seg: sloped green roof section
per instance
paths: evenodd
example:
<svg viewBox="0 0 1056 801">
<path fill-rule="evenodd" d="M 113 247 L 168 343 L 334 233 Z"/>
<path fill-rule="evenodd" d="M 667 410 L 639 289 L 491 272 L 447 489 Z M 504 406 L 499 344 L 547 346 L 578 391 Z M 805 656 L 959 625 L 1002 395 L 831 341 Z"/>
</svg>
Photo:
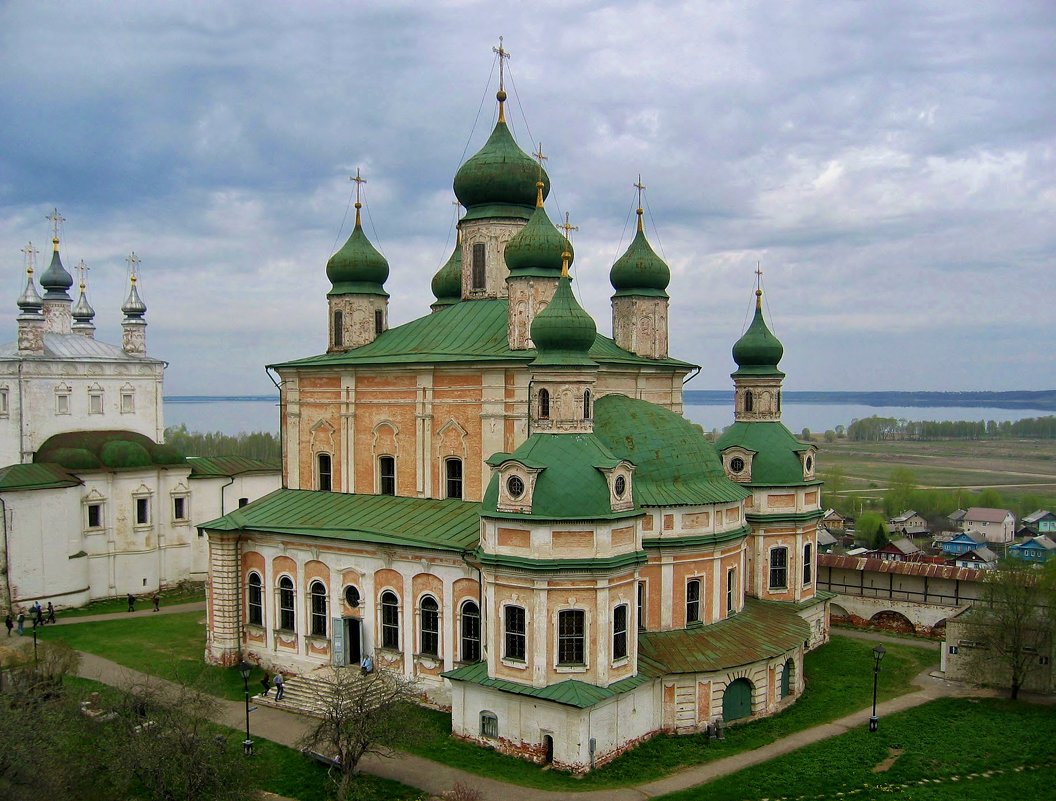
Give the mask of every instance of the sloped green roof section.
<svg viewBox="0 0 1056 801">
<path fill-rule="evenodd" d="M 715 624 L 663 632 L 643 632 L 639 634 L 639 673 L 652 676 L 724 670 L 783 655 L 801 645 L 810 635 L 809 625 L 799 616 L 792 605 L 761 601 L 750 597 L 745 599 L 745 607 L 734 616 Z"/>
<path fill-rule="evenodd" d="M 385 331 L 371 343 L 346 352 L 323 354 L 268 366 L 272 368 L 300 367 L 304 368 L 349 366 L 489 362 L 511 362 L 528 363 L 536 357 L 536 350 L 513 351 L 508 348 L 508 299 L 466 301 L 453 304 L 441 310 Z M 645 359 L 618 347 L 611 339 L 597 335 L 588 355 L 596 362 L 682 369 L 692 369 L 694 365 L 674 359 Z"/>
<path fill-rule="evenodd" d="M 706 439 L 700 427 L 677 414 L 654 404 L 620 395 L 607 395 L 595 401 L 594 412 L 595 434 L 617 457 L 635 463 L 636 469 L 632 483 L 636 503 L 641 506 L 674 506 L 734 502 L 750 496 L 749 491 L 726 477 L 715 446 Z"/>
<path fill-rule="evenodd" d="M 282 469 L 279 464 L 238 456 L 222 456 L 218 457 L 188 457 L 188 462 L 191 468 L 191 478 L 229 477 L 254 473 L 269 473 L 278 472 Z"/>
<path fill-rule="evenodd" d="M 746 486 L 785 486 L 817 484 L 819 480 L 804 480 L 802 463 L 799 454 L 808 449 L 808 445 L 800 441 L 779 421 L 755 421 L 751 422 L 736 422 L 724 431 L 717 443 L 719 451 L 736 446 L 755 452 L 751 465 L 752 480 Z"/>
<path fill-rule="evenodd" d="M 156 466 L 180 466 L 186 464 L 186 457 L 170 446 L 156 443 L 144 434 L 121 430 L 67 432 L 53 436 L 46 440 L 34 455 L 34 462 L 59 464 L 70 470 L 141 468 Z"/>
<path fill-rule="evenodd" d="M 478 545 L 480 504 L 456 500 L 439 500 L 287 489 L 279 489 L 223 517 L 201 524 L 200 528 L 218 531 L 248 531 L 279 534 L 297 534 L 358 542 L 368 542 L 464 552 Z"/>
<path fill-rule="evenodd" d="M 63 488 L 81 485 L 82 481 L 58 464 L 35 463 L 33 464 L 16 464 L 0 468 L 0 492 L 9 491 L 22 491 Z"/>
<path fill-rule="evenodd" d="M 441 673 L 442 676 L 454 681 L 463 681 L 519 695 L 523 695 L 578 708 L 589 708 L 603 701 L 633 689 L 649 681 L 650 677 L 640 674 L 623 679 L 606 687 L 601 687 L 577 680 L 571 679 L 541 688 L 529 686 L 506 680 L 489 678 L 487 674 L 487 663 L 479 662 Z"/>
<path fill-rule="evenodd" d="M 638 510 L 613 513 L 607 480 L 599 468 L 611 469 L 620 462 L 594 434 L 539 434 L 531 436 L 507 458 L 530 466 L 543 468 L 537 477 L 532 498 L 532 519 L 608 519 L 639 515 Z M 482 514 L 506 518 L 524 518 L 529 516 L 497 511 L 499 474 L 492 475 L 482 503 Z"/>
</svg>

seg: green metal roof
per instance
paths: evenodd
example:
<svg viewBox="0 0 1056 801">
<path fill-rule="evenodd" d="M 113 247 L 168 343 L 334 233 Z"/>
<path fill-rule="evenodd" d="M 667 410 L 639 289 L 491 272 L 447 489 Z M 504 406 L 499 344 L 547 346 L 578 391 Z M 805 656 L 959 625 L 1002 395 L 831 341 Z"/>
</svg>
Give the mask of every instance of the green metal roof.
<svg viewBox="0 0 1056 801">
<path fill-rule="evenodd" d="M 639 515 L 637 510 L 616 513 L 612 511 L 608 482 L 599 468 L 612 469 L 620 460 L 593 434 L 558 434 L 538 433 L 531 436 L 511 454 L 489 460 L 490 465 L 513 460 L 532 467 L 544 467 L 537 477 L 532 498 L 531 519 L 546 518 L 566 520 L 587 519 L 597 520 Z M 482 513 L 489 516 L 521 518 L 530 516 L 497 511 L 499 473 L 491 477 L 482 505 Z"/>
<path fill-rule="evenodd" d="M 346 352 L 324 354 L 272 365 L 271 368 L 310 368 L 357 367 L 371 365 L 414 365 L 444 363 L 509 362 L 528 363 L 536 357 L 536 350 L 512 351 L 508 346 L 508 299 L 463 301 L 384 332 L 371 343 Z M 694 365 L 674 359 L 645 359 L 620 348 L 610 339 L 598 334 L 589 352 L 590 358 L 600 363 L 684 369 L 692 369 Z"/>
<path fill-rule="evenodd" d="M 607 395 L 594 402 L 594 433 L 617 458 L 629 460 L 636 466 L 633 483 L 635 502 L 641 506 L 671 506 L 722 503 L 739 501 L 749 496 L 751 492 L 727 478 L 714 445 L 706 439 L 701 428 L 677 414 L 655 404 L 618 395 Z"/>
<path fill-rule="evenodd" d="M 126 468 L 142 468 L 156 466 L 183 466 L 186 462 L 185 457 L 171 446 L 156 443 L 144 434 L 122 430 L 103 430 L 99 431 L 73 431 L 55 435 L 47 439 L 34 455 L 34 462 L 59 464 L 70 470 L 106 470 Z"/>
<path fill-rule="evenodd" d="M 527 696 L 579 708 L 588 708 L 608 699 L 633 689 L 649 681 L 650 677 L 640 674 L 623 679 L 605 687 L 595 686 L 582 681 L 571 679 L 540 688 L 501 679 L 495 679 L 487 677 L 487 663 L 478 662 L 449 671 L 443 672 L 442 676 L 454 681 L 463 681 L 515 694 Z"/>
<path fill-rule="evenodd" d="M 790 486 L 822 483 L 818 480 L 804 480 L 803 464 L 799 454 L 811 447 L 799 440 L 779 421 L 736 422 L 724 431 L 717 443 L 720 452 L 734 446 L 755 452 L 751 464 L 751 481 L 746 486 Z"/>
<path fill-rule="evenodd" d="M 9 491 L 20 491 L 63 488 L 81 485 L 82 481 L 58 464 L 39 463 L 32 464 L 16 464 L 0 468 L 0 492 Z"/>
<path fill-rule="evenodd" d="M 190 478 L 228 477 L 252 473 L 266 473 L 279 472 L 282 467 L 278 464 L 237 456 L 222 456 L 218 457 L 188 457 L 188 463 L 191 468 Z"/>
<path fill-rule="evenodd" d="M 661 632 L 640 632 L 639 637 L 639 672 L 650 676 L 720 671 L 783 655 L 801 645 L 810 637 L 810 628 L 791 605 L 764 601 L 747 597 L 744 608 L 734 616 L 714 624 Z"/>
<path fill-rule="evenodd" d="M 463 552 L 479 544 L 479 524 L 480 504 L 456 500 L 440 500 L 285 489 L 275 491 L 223 517 L 201 524 L 200 528 L 218 531 L 246 531 L 280 534 L 295 534 L 361 542 L 369 542 Z"/>
</svg>

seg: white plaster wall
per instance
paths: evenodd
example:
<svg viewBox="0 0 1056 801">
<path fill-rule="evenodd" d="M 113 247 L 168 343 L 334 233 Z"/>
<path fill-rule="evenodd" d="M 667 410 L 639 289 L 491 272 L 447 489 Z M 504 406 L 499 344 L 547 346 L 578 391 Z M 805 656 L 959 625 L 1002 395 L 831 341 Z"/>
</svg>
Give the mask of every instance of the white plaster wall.
<svg viewBox="0 0 1056 801">
<path fill-rule="evenodd" d="M 189 577 L 196 581 L 204 580 L 208 570 L 208 538 L 197 531 L 197 526 L 218 518 L 238 509 L 240 498 L 246 498 L 252 502 L 281 487 L 281 470 L 277 469 L 273 472 L 265 474 L 249 474 L 231 477 L 195 478 L 189 482 L 192 494 L 189 514 L 192 521 L 192 544 L 189 568 Z"/>
</svg>

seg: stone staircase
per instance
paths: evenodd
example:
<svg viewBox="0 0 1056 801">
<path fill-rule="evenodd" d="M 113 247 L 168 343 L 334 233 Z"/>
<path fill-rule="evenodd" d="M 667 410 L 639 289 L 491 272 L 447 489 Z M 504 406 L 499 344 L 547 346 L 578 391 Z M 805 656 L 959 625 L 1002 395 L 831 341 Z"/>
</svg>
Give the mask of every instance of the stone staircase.
<svg viewBox="0 0 1056 801">
<path fill-rule="evenodd" d="M 343 667 L 324 666 L 306 674 L 286 678 L 283 699 L 276 702 L 274 686 L 267 696 L 257 695 L 252 697 L 252 701 L 258 705 L 281 709 L 319 718 L 324 717 L 326 709 L 332 707 L 338 694 L 347 697 L 360 697 L 363 693 L 380 694 L 385 692 L 384 677 L 374 674 L 362 675 L 359 666 Z"/>
</svg>

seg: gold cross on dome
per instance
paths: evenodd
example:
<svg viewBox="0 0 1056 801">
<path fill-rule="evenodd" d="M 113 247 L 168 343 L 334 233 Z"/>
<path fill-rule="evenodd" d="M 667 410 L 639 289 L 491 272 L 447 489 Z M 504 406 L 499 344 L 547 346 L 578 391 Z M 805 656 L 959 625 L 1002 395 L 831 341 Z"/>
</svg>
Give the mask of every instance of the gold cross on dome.
<svg viewBox="0 0 1056 801">
<path fill-rule="evenodd" d="M 570 220 L 570 212 L 565 212 L 565 219 L 564 223 L 557 226 L 557 227 L 565 231 L 565 238 L 570 240 L 570 232 L 579 230 L 578 226 L 571 225 Z"/>
<path fill-rule="evenodd" d="M 30 241 L 25 248 L 21 249 L 21 251 L 25 256 L 25 263 L 27 272 L 31 274 L 34 270 L 35 256 L 40 252 L 34 248 L 32 242 Z"/>
<path fill-rule="evenodd" d="M 90 268 L 86 264 L 83 259 L 82 259 L 77 266 L 78 273 L 80 278 L 79 285 L 82 290 L 86 288 L 86 275 Z"/>
<path fill-rule="evenodd" d="M 548 158 L 543 152 L 541 142 L 538 145 L 538 149 L 532 154 L 539 163 L 541 169 L 543 165 L 543 161 L 548 160 Z"/>
<path fill-rule="evenodd" d="M 757 289 L 761 289 L 761 278 L 763 273 L 761 269 L 761 263 L 757 261 L 757 268 L 755 272 L 757 279 Z"/>
<path fill-rule="evenodd" d="M 500 85 L 499 90 L 504 92 L 504 62 L 510 58 L 510 53 L 503 48 L 503 38 L 500 34 L 498 48 L 493 48 L 493 52 L 498 55 L 499 59 L 500 75 Z"/>
<path fill-rule="evenodd" d="M 57 241 L 59 238 L 59 230 L 61 223 L 65 221 L 65 218 L 60 215 L 56 208 L 53 208 L 53 211 L 44 218 L 51 221 L 53 229 L 53 239 Z"/>
<path fill-rule="evenodd" d="M 641 207 L 642 205 L 642 194 L 646 187 L 642 182 L 640 173 L 637 182 L 632 185 L 637 189 L 638 193 L 638 206 Z"/>
<path fill-rule="evenodd" d="M 141 261 L 136 255 L 133 250 L 126 259 L 126 263 L 128 264 L 131 281 L 136 282 L 138 278 L 138 268 Z"/>
<path fill-rule="evenodd" d="M 361 201 L 361 188 L 362 184 L 366 183 L 366 179 L 361 178 L 360 169 L 358 166 L 357 168 L 356 176 L 350 177 L 350 181 L 357 183 L 356 184 L 356 201 L 358 207 Z"/>
</svg>

